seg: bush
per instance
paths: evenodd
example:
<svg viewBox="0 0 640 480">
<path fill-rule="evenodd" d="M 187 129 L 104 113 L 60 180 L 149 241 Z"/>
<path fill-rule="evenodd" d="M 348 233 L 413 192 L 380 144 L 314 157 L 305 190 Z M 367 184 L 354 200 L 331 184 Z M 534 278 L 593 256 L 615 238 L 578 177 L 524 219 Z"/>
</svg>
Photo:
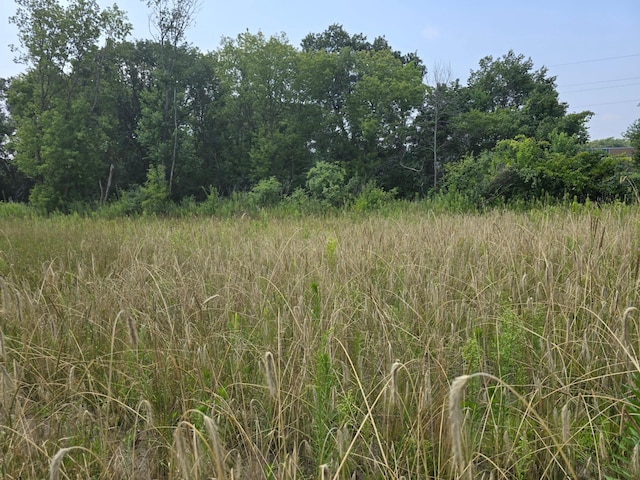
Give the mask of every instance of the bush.
<svg viewBox="0 0 640 480">
<path fill-rule="evenodd" d="M 304 213 L 311 213 L 314 209 L 314 203 L 307 194 L 303 188 L 297 188 L 289 195 L 285 199 L 284 205 L 287 211 L 293 213 L 297 214 Z"/>
<path fill-rule="evenodd" d="M 29 203 L 38 211 L 42 213 L 49 213 L 61 209 L 63 203 L 58 191 L 48 184 L 38 184 L 33 187 L 29 196 Z"/>
<path fill-rule="evenodd" d="M 492 167 L 492 158 L 490 152 L 483 152 L 477 158 L 470 154 L 457 162 L 446 165 L 445 189 L 447 196 L 454 197 L 458 197 L 462 196 L 476 206 L 480 205 L 489 197 L 490 183 L 491 182 L 490 175 Z"/>
<path fill-rule="evenodd" d="M 307 188 L 312 197 L 329 206 L 339 206 L 344 204 L 347 198 L 345 181 L 346 175 L 345 171 L 341 166 L 324 161 L 320 161 L 307 172 Z"/>
<path fill-rule="evenodd" d="M 394 199 L 396 194 L 395 189 L 388 192 L 377 186 L 375 181 L 372 181 L 364 185 L 364 186 L 356 198 L 353 206 L 355 210 L 359 212 L 377 210 Z"/>
<path fill-rule="evenodd" d="M 198 213 L 209 215 L 213 215 L 219 208 L 221 204 L 222 200 L 218 191 L 215 187 L 211 186 L 207 189 L 205 189 L 206 194 L 206 198 L 203 202 L 198 205 Z"/>
<path fill-rule="evenodd" d="M 168 210 L 169 204 L 169 190 L 165 175 L 165 168 L 162 164 L 155 166 L 150 166 L 147 172 L 147 178 L 140 190 L 142 211 L 146 214 L 155 214 L 164 213 Z"/>
<path fill-rule="evenodd" d="M 34 216 L 36 211 L 28 205 L 24 203 L 8 202 L 0 202 L 0 218 L 30 218 Z"/>
<path fill-rule="evenodd" d="M 516 203 L 555 199 L 560 200 L 568 196 L 582 203 L 588 199 L 600 201 L 627 200 L 634 199 L 633 183 L 622 179 L 632 179 L 639 173 L 637 165 L 629 158 L 606 156 L 600 153 L 583 151 L 573 154 L 575 147 L 568 138 L 560 137 L 550 144 L 530 138 L 519 137 L 499 142 L 493 150 L 481 153 L 478 157 L 470 156 L 448 167 L 446 181 L 448 193 L 464 195 L 478 205 L 496 205 L 502 202 Z"/>
<path fill-rule="evenodd" d="M 112 200 L 105 204 L 100 206 L 97 212 L 98 216 L 106 218 L 116 218 L 124 216 L 135 215 L 142 213 L 142 205 L 141 188 L 137 185 L 128 190 L 120 191 L 117 200 Z"/>
<path fill-rule="evenodd" d="M 274 206 L 281 200 L 283 187 L 276 177 L 273 176 L 269 178 L 260 180 L 252 189 L 249 194 L 250 201 L 256 206 L 263 207 Z"/>
</svg>

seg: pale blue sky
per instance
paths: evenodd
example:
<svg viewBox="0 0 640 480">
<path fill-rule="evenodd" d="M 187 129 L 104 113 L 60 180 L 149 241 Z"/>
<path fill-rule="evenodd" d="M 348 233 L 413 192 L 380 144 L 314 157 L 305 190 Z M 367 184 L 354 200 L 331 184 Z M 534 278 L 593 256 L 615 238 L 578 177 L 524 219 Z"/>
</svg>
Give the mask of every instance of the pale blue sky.
<svg viewBox="0 0 640 480">
<path fill-rule="evenodd" d="M 629 125 L 640 117 L 640 0 L 583 1 L 541 0 L 527 2 L 488 0 L 481 2 L 473 0 L 424 1 L 414 0 L 325 0 L 313 2 L 285 0 L 242 0 L 220 1 L 202 0 L 195 24 L 188 32 L 188 41 L 205 51 L 217 49 L 223 36 L 234 36 L 247 30 L 253 33 L 260 31 L 267 35 L 284 32 L 296 48 L 307 33 L 322 33 L 330 24 L 339 23 L 351 34 L 364 33 L 371 41 L 377 36 L 385 36 L 393 48 L 405 52 L 418 52 L 428 69 L 437 63 L 449 65 L 453 76 L 464 83 L 481 58 L 487 55 L 498 57 L 511 50 L 532 58 L 536 67 L 547 66 L 550 74 L 556 76 L 561 99 L 569 103 L 570 111 L 592 110 L 596 114 L 589 124 L 591 138 L 620 137 Z M 17 42 L 15 27 L 8 24 L 8 17 L 14 14 L 16 7 L 13 0 L 0 0 L 0 78 L 21 72 L 23 66 L 13 64 L 8 44 Z M 150 38 L 146 2 L 139 0 L 115 1 L 126 12 L 135 29 L 133 38 Z M 115 0 L 98 0 L 101 5 L 111 5 Z"/>
</svg>

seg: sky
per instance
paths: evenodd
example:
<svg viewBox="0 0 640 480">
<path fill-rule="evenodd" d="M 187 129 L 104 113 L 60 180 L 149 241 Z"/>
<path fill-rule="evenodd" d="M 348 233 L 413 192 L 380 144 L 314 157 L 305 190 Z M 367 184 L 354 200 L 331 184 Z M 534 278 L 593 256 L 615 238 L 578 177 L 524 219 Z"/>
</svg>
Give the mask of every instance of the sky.
<svg viewBox="0 0 640 480">
<path fill-rule="evenodd" d="M 607 2 L 591 0 L 520 1 L 476 0 L 324 0 L 320 1 L 282 0 L 239 0 L 223 1 L 201 0 L 194 24 L 187 33 L 187 41 L 204 51 L 212 51 L 218 48 L 223 37 L 234 37 L 246 31 L 271 35 L 285 33 L 292 45 L 299 47 L 302 38 L 311 33 L 321 33 L 332 24 L 341 24 L 349 34 L 363 33 L 371 42 L 376 36 L 384 36 L 394 50 L 417 53 L 429 71 L 438 65 L 449 69 L 453 78 L 465 84 L 472 70 L 477 70 L 479 59 L 489 55 L 497 59 L 511 50 L 533 60 L 535 69 L 547 67 L 549 76 L 555 76 L 560 99 L 569 105 L 569 112 L 591 111 L 595 113 L 588 125 L 591 139 L 620 138 L 628 127 L 640 117 L 640 0 L 611 0 Z M 24 71 L 24 66 L 15 64 L 8 44 L 18 44 L 17 30 L 7 19 L 17 11 L 13 0 L 0 0 L 0 77 L 8 77 Z M 134 28 L 132 39 L 151 38 L 146 2 L 141 0 L 97 0 L 103 8 L 115 3 L 126 12 Z"/>
</svg>

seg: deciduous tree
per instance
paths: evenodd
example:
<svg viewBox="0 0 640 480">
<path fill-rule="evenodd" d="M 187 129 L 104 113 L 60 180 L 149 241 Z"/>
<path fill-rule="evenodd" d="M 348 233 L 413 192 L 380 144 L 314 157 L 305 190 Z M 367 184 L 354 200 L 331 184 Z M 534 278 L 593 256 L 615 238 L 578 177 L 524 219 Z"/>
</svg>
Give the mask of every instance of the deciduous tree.
<svg viewBox="0 0 640 480">
<path fill-rule="evenodd" d="M 20 44 L 17 60 L 27 65 L 27 71 L 13 80 L 8 92 L 9 109 L 16 127 L 15 142 L 15 162 L 19 169 L 36 182 L 30 196 L 33 203 L 47 210 L 63 208 L 71 201 L 87 199 L 99 193 L 98 182 L 108 171 L 105 153 L 108 142 L 108 134 L 114 116 L 106 93 L 110 79 L 105 77 L 105 69 L 114 44 L 126 36 L 130 28 L 122 12 L 116 6 L 101 11 L 94 0 L 74 0 L 63 6 L 53 0 L 17 0 L 19 8 L 11 20 L 18 28 Z"/>
<path fill-rule="evenodd" d="M 300 97 L 298 77 L 298 54 L 285 35 L 266 37 L 261 33 L 253 34 L 246 32 L 233 39 L 225 39 L 219 54 L 224 88 L 229 94 L 225 103 L 225 110 L 230 128 L 228 132 L 234 147 L 233 152 L 244 176 L 245 186 L 275 176 L 289 190 L 302 184 L 309 165 L 309 153 L 303 133 L 307 122 L 302 114 L 305 109 L 305 99 Z"/>
<path fill-rule="evenodd" d="M 173 186 L 176 163 L 178 157 L 180 129 L 179 108 L 178 102 L 184 97 L 184 91 L 178 91 L 180 79 L 177 66 L 180 55 L 179 50 L 184 47 L 187 29 L 194 23 L 196 11 L 199 7 L 199 0 L 147 0 L 147 6 L 151 9 L 150 20 L 156 32 L 155 37 L 160 47 L 160 59 L 159 68 L 156 74 L 156 84 L 161 93 L 162 102 L 160 111 L 162 117 L 150 119 L 146 127 L 159 129 L 158 134 L 154 135 L 160 143 L 157 148 L 152 151 L 154 163 L 164 165 L 168 173 L 168 186 L 170 194 Z M 148 108 L 144 114 L 154 116 L 157 108 L 155 101 L 150 99 L 152 112 Z"/>
<path fill-rule="evenodd" d="M 624 134 L 624 138 L 628 141 L 630 145 L 636 149 L 633 157 L 636 163 L 640 165 L 640 119 L 638 119 L 628 127 Z"/>
<path fill-rule="evenodd" d="M 443 166 L 448 162 L 458 159 L 460 149 L 454 144 L 457 138 L 452 130 L 452 121 L 460 112 L 462 107 L 460 100 L 462 88 L 458 80 L 453 81 L 449 66 L 436 64 L 427 75 L 427 84 L 424 100 L 414 123 L 414 131 L 411 136 L 411 148 L 402 165 L 413 173 L 416 180 L 415 185 L 422 197 L 429 187 L 436 188 L 442 175 Z"/>
<path fill-rule="evenodd" d="M 464 135 L 470 151 L 477 154 L 482 150 L 493 148 L 498 141 L 513 138 L 517 135 L 533 136 L 539 139 L 546 139 L 553 131 L 576 135 L 583 143 L 588 139 L 585 124 L 592 113 L 587 111 L 574 114 L 567 114 L 567 104 L 559 101 L 555 83 L 555 77 L 550 77 L 545 67 L 533 71 L 534 65 L 532 59 L 510 52 L 498 59 L 488 56 L 480 60 L 478 70 L 472 71 L 465 92 L 466 111 L 457 118 L 455 127 L 458 135 Z"/>
</svg>

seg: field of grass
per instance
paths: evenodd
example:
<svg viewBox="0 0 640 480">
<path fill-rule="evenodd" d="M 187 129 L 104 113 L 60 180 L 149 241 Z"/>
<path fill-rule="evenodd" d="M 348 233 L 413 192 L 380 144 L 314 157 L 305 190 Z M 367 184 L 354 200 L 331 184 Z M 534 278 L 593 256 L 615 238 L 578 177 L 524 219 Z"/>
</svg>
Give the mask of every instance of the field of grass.
<svg viewBox="0 0 640 480">
<path fill-rule="evenodd" d="M 396 215 L 368 214 L 305 218 L 163 219 L 2 218 L 0 224 L 0 479 L 71 478 L 134 479 L 313 479 L 572 479 L 639 478 L 640 408 L 640 310 L 640 208 L 619 206 L 458 215 L 411 211 Z"/>
</svg>

